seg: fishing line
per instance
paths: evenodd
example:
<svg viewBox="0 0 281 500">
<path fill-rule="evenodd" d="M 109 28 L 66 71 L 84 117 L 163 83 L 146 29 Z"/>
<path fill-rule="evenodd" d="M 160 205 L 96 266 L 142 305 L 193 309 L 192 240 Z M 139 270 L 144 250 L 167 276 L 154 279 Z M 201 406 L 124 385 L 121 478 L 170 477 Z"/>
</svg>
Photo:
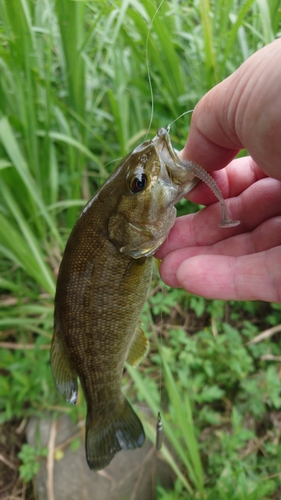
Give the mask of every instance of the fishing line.
<svg viewBox="0 0 281 500">
<path fill-rule="evenodd" d="M 163 323 L 163 309 L 161 306 L 160 322 L 161 326 L 160 331 L 160 344 L 158 347 L 160 358 L 160 365 L 159 370 L 160 374 L 159 387 L 159 408 L 156 425 L 156 448 L 159 452 L 162 446 L 163 436 L 163 429 L 160 408 L 161 410 L 162 404 L 162 384 L 163 364 L 162 360 L 163 344 L 163 335 L 162 331 Z M 171 126 L 179 119 L 187 114 L 192 113 L 194 110 L 189 110 L 184 112 L 174 120 L 168 124 L 167 129 L 168 133 L 170 133 Z M 162 286 L 162 296 L 163 294 L 163 284 Z M 169 234 L 167 239 L 168 241 Z"/>
<path fill-rule="evenodd" d="M 161 1 L 154 14 L 152 18 L 148 29 L 145 46 L 145 55 L 147 75 L 148 81 L 151 100 L 151 113 L 148 127 L 145 139 L 146 140 L 151 128 L 153 119 L 154 111 L 154 96 L 150 68 L 148 49 L 148 45 L 154 21 L 163 4 L 165 0 L 161 0 Z M 189 113 L 193 113 L 193 109 L 184 112 L 169 124 L 168 123 L 167 129 L 169 133 L 171 126 L 179 119 Z"/>
<path fill-rule="evenodd" d="M 157 450 L 160 450 L 162 445 L 163 435 L 163 429 L 162 424 L 161 415 L 160 411 L 158 411 L 158 415 L 156 429 L 156 446 Z"/>
<path fill-rule="evenodd" d="M 161 1 L 154 14 L 151 20 L 147 34 L 145 47 L 146 65 L 147 75 L 149 86 L 151 101 L 151 114 L 148 129 L 145 137 L 145 141 L 150 131 L 152 124 L 154 112 L 154 97 L 152 83 L 149 65 L 148 46 L 148 44 L 152 29 L 154 21 L 161 7 L 165 0 L 161 0 Z"/>
<path fill-rule="evenodd" d="M 190 110 L 188 110 L 184 112 L 180 115 L 174 120 L 170 123 L 169 123 L 167 127 L 167 131 L 170 132 L 171 126 L 172 125 L 179 119 L 187 114 L 191 113 L 195 110 L 192 109 Z"/>
<path fill-rule="evenodd" d="M 163 437 L 163 429 L 162 425 L 161 412 L 160 412 L 162 405 L 162 392 L 163 380 L 162 382 L 163 369 L 162 356 L 163 348 L 162 350 L 163 344 L 163 335 L 162 331 L 163 325 L 163 303 L 162 301 L 160 316 L 160 344 L 158 344 L 158 349 L 160 358 L 159 375 L 159 407 L 156 425 L 156 448 L 158 451 L 161 449 Z M 163 296 L 163 285 L 161 285 L 162 291 L 162 298 Z"/>
<path fill-rule="evenodd" d="M 145 54 L 147 75 L 150 93 L 151 101 L 151 112 L 150 119 L 145 139 L 146 140 L 151 128 L 153 119 L 154 111 L 154 98 L 152 82 L 150 70 L 148 50 L 148 45 L 154 21 L 165 0 L 161 0 L 150 22 L 147 34 L 145 48 Z M 159 350 L 160 360 L 160 365 L 159 369 L 160 373 L 159 390 L 159 407 L 157 420 L 156 427 L 156 446 L 157 450 L 160 450 L 162 443 L 163 430 L 162 426 L 161 413 L 160 411 L 162 399 L 162 308 L 161 313 L 160 346 Z"/>
<path fill-rule="evenodd" d="M 161 449 L 163 436 L 163 429 L 161 415 L 162 400 L 163 370 L 162 355 L 163 349 L 163 335 L 162 331 L 163 325 L 163 309 L 161 306 L 160 321 L 160 342 L 158 345 L 159 354 L 160 358 L 159 373 L 159 408 L 157 417 L 156 428 L 156 449 L 159 450 Z M 154 14 L 150 22 L 147 34 L 145 46 L 145 55 L 147 75 L 148 81 L 151 100 L 151 111 L 149 123 L 145 139 L 146 140 L 151 128 L 154 114 L 154 97 L 151 74 L 150 69 L 148 49 L 149 40 L 151 35 L 152 30 L 154 21 L 160 10 L 165 0 L 161 0 L 161 1 Z M 194 110 L 189 110 L 184 112 L 169 124 L 168 123 L 167 129 L 169 133 L 172 125 L 179 119 L 187 114 L 192 113 Z M 163 285 L 162 287 L 162 297 L 163 295 Z"/>
</svg>

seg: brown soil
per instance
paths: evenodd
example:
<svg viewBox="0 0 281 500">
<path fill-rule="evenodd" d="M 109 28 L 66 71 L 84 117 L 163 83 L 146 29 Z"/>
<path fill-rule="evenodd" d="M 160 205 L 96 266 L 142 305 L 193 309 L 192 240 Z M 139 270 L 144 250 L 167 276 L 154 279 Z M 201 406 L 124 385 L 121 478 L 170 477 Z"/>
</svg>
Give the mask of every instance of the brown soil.
<svg viewBox="0 0 281 500">
<path fill-rule="evenodd" d="M 19 475 L 20 460 L 17 456 L 24 442 L 26 442 L 25 435 L 25 421 L 14 419 L 5 423 L 0 426 L 0 500 L 35 500 L 33 493 L 32 483 L 25 484 Z"/>
</svg>

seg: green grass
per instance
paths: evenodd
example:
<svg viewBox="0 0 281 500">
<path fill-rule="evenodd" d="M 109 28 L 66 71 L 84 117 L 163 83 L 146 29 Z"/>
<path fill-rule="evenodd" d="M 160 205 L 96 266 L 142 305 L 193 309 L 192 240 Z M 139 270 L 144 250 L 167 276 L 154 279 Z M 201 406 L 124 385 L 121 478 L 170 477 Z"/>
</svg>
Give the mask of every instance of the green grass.
<svg viewBox="0 0 281 500">
<path fill-rule="evenodd" d="M 272 421 L 279 413 L 281 406 L 281 392 L 277 365 L 264 360 L 269 352 L 278 357 L 279 347 L 279 338 L 268 339 L 256 344 L 252 342 L 263 325 L 280 323 L 281 306 L 275 305 L 275 314 L 266 304 L 252 303 L 227 303 L 220 301 L 204 301 L 204 309 L 200 304 L 203 300 L 186 294 L 180 298 L 179 291 L 164 287 L 162 292 L 163 316 L 159 315 L 158 303 L 159 291 L 151 296 L 143 315 L 145 328 L 151 338 L 150 363 L 141 371 L 127 367 L 134 383 L 129 385 L 131 399 L 134 393 L 140 402 L 139 412 L 145 401 L 152 413 L 143 410 L 142 415 L 148 437 L 155 444 L 157 412 L 161 411 L 164 436 L 163 454 L 177 477 L 174 492 L 166 492 L 159 486 L 159 499 L 175 499 L 262 499 L 271 498 L 281 488 L 280 461 L 280 433 Z M 188 335 L 180 324 L 184 317 L 187 326 Z M 160 344 L 154 340 L 161 330 Z M 196 333 L 190 333 L 196 321 Z M 169 304 L 169 318 L 165 310 Z M 172 316 L 174 327 L 165 323 L 171 323 Z M 228 321 L 224 319 L 227 313 Z"/>
<path fill-rule="evenodd" d="M 0 314 L 0 365 L 0 422 L 50 409 L 69 411 L 55 392 L 48 363 L 49 355 L 45 347 L 51 342 L 53 301 L 57 271 L 65 242 L 82 206 L 115 167 L 116 161 L 144 139 L 152 116 L 151 137 L 160 126 L 166 126 L 187 110 L 192 110 L 202 95 L 236 69 L 248 56 L 280 34 L 281 9 L 279 0 L 247 0 L 240 2 L 232 0 L 181 2 L 175 0 L 165 1 L 151 24 L 159 2 L 146 0 L 119 1 L 21 0 L 0 0 L 0 287 L 1 291 Z M 162 350 L 164 382 L 167 392 L 163 422 L 172 450 L 164 446 L 163 453 L 178 477 L 172 498 L 206 498 L 213 491 L 214 498 L 263 498 L 248 485 L 260 476 L 263 484 L 267 484 L 266 477 L 274 474 L 269 463 L 274 455 L 278 457 L 274 439 L 269 439 L 264 461 L 253 453 L 261 463 L 252 465 L 253 476 L 246 475 L 242 460 L 241 470 L 231 461 L 236 449 L 252 439 L 242 437 L 227 446 L 225 434 L 215 442 L 215 452 L 204 451 L 199 437 L 209 425 L 212 429 L 211 436 L 216 436 L 216 416 L 223 408 L 215 409 L 221 397 L 233 401 L 233 420 L 279 409 L 279 388 L 274 386 L 275 363 L 259 363 L 254 351 L 244 352 L 237 339 L 229 341 L 232 332 L 221 329 L 219 345 L 230 366 L 217 367 L 216 357 L 221 353 L 206 341 L 211 362 L 204 355 L 202 334 L 198 334 L 198 344 L 185 334 L 196 354 L 197 364 L 191 369 L 192 355 L 172 331 L 168 334 L 172 342 L 170 349 Z M 162 311 L 168 316 L 177 303 L 199 317 L 221 318 L 223 304 L 189 296 L 184 292 L 175 290 L 163 295 L 161 291 L 152 297 L 146 310 L 148 317 L 155 317 Z M 156 388 L 147 382 L 147 375 L 159 367 L 156 354 L 156 362 L 151 358 L 142 375 L 132 371 L 139 398 L 146 398 L 155 415 L 158 409 Z M 173 123 L 171 136 L 175 148 L 183 146 L 189 128 L 190 114 Z M 180 347 L 186 355 L 186 364 L 180 367 L 178 380 L 169 360 L 178 361 Z M 207 381 L 201 367 L 224 379 L 203 391 Z M 280 309 L 274 304 L 265 315 L 269 324 L 280 321 Z M 246 317 L 261 319 L 251 304 L 239 304 Z M 239 485 L 237 496 L 228 496 L 233 484 L 226 479 L 236 474 Z M 231 474 L 227 474 L 218 458 L 222 449 Z M 239 334 L 239 319 L 232 318 L 232 326 Z M 159 489 L 159 498 L 168 499 L 169 492 Z M 262 405 L 258 406 L 260 386 L 264 388 Z M 147 72 L 148 68 L 152 84 L 153 108 Z M 151 422 L 146 422 L 147 433 L 152 439 Z M 185 385 L 190 369 L 193 383 Z M 13 342 L 15 349 L 5 348 L 6 342 Z M 267 483 L 278 488 L 278 478 Z M 34 345 L 34 349 L 22 349 L 23 344 Z M 216 483 L 220 486 L 220 497 L 216 496 Z M 270 350 L 276 349 L 275 342 L 270 342 Z M 231 305 L 232 315 L 240 313 Z M 229 342 L 235 350 L 226 350 Z"/>
</svg>

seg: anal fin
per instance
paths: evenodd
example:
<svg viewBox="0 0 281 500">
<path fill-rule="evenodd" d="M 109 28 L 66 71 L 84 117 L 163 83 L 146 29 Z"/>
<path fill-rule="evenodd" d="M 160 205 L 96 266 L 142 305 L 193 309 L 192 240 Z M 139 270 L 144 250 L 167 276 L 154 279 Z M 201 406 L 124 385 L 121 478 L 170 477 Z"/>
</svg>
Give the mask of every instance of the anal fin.
<svg viewBox="0 0 281 500">
<path fill-rule="evenodd" d="M 142 329 L 138 326 L 133 337 L 127 356 L 126 360 L 129 364 L 133 366 L 137 366 L 146 355 L 148 351 L 149 346 L 149 342 L 144 333 Z"/>
<path fill-rule="evenodd" d="M 78 392 L 77 376 L 75 372 L 71 367 L 65 353 L 64 348 L 58 334 L 55 329 L 52 341 L 51 350 L 51 366 L 54 379 L 57 389 L 67 402 L 74 404 L 76 403 Z"/>
</svg>

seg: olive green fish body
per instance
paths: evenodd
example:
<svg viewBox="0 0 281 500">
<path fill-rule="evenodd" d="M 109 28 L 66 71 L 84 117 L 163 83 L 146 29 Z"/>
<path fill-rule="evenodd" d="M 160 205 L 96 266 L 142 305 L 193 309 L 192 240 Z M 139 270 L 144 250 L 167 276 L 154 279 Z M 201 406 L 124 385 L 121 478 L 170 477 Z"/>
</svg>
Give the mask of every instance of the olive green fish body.
<svg viewBox="0 0 281 500">
<path fill-rule="evenodd" d="M 55 311 L 55 332 L 52 351 L 61 347 L 57 362 L 52 354 L 52 365 L 58 388 L 69 402 L 75 402 L 77 393 L 77 375 L 80 379 L 88 406 L 87 431 L 93 439 L 86 439 L 86 453 L 90 468 L 99 469 L 107 465 L 117 451 L 142 445 L 144 438 L 142 424 L 122 395 L 120 388 L 124 365 L 132 340 L 138 333 L 139 316 L 147 296 L 151 278 L 152 266 L 152 258 L 143 257 L 137 260 L 120 253 L 119 249 L 108 240 L 108 227 L 109 219 L 102 201 L 96 196 L 89 210 L 85 211 L 74 228 L 66 247 L 58 278 Z M 62 357 L 73 370 L 74 388 L 69 387 L 65 393 L 66 380 L 64 376 L 61 384 L 55 366 L 59 365 L 61 371 L 63 363 Z M 106 450 L 101 449 L 105 444 L 99 446 L 94 437 L 98 437 L 108 432 L 110 439 L 110 444 Z M 122 434 L 116 440 L 114 422 L 116 421 L 119 431 L 125 425 L 132 428 L 130 438 L 126 438 L 126 433 Z M 148 345 L 144 342 L 144 347 L 140 357 L 144 355 Z M 114 205 L 112 209 L 115 216 Z"/>
<path fill-rule="evenodd" d="M 96 470 L 106 467 L 118 450 L 135 448 L 142 445 L 144 437 L 143 426 L 120 390 L 125 360 L 135 366 L 147 352 L 148 344 L 139 325 L 139 317 L 148 293 L 152 271 L 152 255 L 166 238 L 174 222 L 176 214 L 174 204 L 182 187 L 182 181 L 177 183 L 171 174 L 171 168 L 179 161 L 171 147 L 168 133 L 159 133 L 153 140 L 144 142 L 123 160 L 119 166 L 84 209 L 73 229 L 66 246 L 58 277 L 55 304 L 55 318 L 54 333 L 51 351 L 51 362 L 54 378 L 59 391 L 68 402 L 75 403 L 77 396 L 77 377 L 79 377 L 87 403 L 86 440 L 86 456 L 90 468 Z M 195 185 L 196 181 L 189 182 L 186 192 Z M 182 174 L 181 165 L 176 165 Z"/>
</svg>

